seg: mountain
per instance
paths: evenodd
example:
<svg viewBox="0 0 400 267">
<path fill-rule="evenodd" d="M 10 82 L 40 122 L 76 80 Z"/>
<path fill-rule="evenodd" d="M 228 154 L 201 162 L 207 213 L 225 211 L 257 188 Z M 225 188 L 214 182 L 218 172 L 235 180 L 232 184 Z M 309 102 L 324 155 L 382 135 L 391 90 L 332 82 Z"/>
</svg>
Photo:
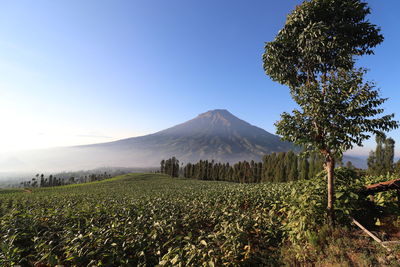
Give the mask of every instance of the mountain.
<svg viewBox="0 0 400 267">
<path fill-rule="evenodd" d="M 356 155 L 358 156 L 345 154 L 344 153 L 342 161 L 344 165 L 348 162 L 346 161 L 350 161 L 355 167 L 363 169 L 367 169 L 367 160 L 368 156 L 366 155 Z"/>
<path fill-rule="evenodd" d="M 12 159 L 20 164 L 24 164 L 25 168 L 36 170 L 67 170 L 84 169 L 108 166 L 118 166 L 141 167 L 158 166 L 161 160 L 174 156 L 184 163 L 197 161 L 201 159 L 205 159 L 223 162 L 235 162 L 241 160 L 251 160 L 260 161 L 263 155 L 274 152 L 287 151 L 294 148 L 291 143 L 281 141 L 279 137 L 260 128 L 252 125 L 236 117 L 228 111 L 223 109 L 217 109 L 200 114 L 196 118 L 170 128 L 148 135 L 119 140 L 112 142 L 72 147 L 50 149 L 38 151 L 31 151 L 22 155 L 11 155 L 8 160 Z M 9 171 L 6 164 L 0 160 L 0 170 Z"/>
<path fill-rule="evenodd" d="M 157 160 L 174 156 L 184 162 L 193 162 L 203 159 L 213 159 L 217 161 L 232 162 L 243 160 L 260 160 L 264 154 L 289 150 L 293 148 L 292 144 L 286 142 L 282 142 L 279 137 L 268 132 L 258 127 L 252 125 L 236 117 L 226 110 L 220 109 L 205 112 L 199 115 L 195 118 L 186 122 L 156 133 L 140 137 L 130 138 L 108 143 L 98 144 L 83 147 L 90 148 L 105 148 L 113 150 L 129 152 L 130 151 L 141 151 L 146 154 Z"/>
</svg>

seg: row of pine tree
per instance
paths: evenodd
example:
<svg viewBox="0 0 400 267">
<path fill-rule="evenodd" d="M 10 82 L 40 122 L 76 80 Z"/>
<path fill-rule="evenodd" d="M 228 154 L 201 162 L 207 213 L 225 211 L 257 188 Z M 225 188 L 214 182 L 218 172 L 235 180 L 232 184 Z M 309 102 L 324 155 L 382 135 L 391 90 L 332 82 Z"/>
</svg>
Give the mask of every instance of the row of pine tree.
<svg viewBox="0 0 400 267">
<path fill-rule="evenodd" d="M 175 177 L 182 176 L 186 178 L 205 180 L 213 180 L 246 183 L 275 182 L 295 181 L 301 179 L 308 179 L 313 177 L 318 173 L 323 170 L 323 159 L 315 153 L 304 156 L 297 155 L 293 151 L 268 154 L 264 156 L 262 162 L 249 161 L 241 161 L 234 164 L 214 162 L 215 161 L 201 160 L 195 164 L 189 163 L 179 169 L 179 161 L 174 157 L 170 159 L 161 161 L 161 167 L 160 172 Z"/>
<path fill-rule="evenodd" d="M 189 163 L 179 168 L 179 162 L 174 156 L 170 159 L 161 161 L 161 172 L 174 177 L 182 176 L 188 178 L 206 180 L 214 180 L 247 183 L 272 182 L 283 182 L 310 179 L 323 170 L 323 164 L 324 160 L 320 154 L 316 153 L 311 153 L 306 156 L 297 154 L 292 151 L 285 152 L 273 153 L 264 156 L 262 162 L 246 161 L 238 162 L 232 165 L 228 163 L 218 163 L 213 161 L 201 160 L 196 163 Z M 368 167 L 367 174 L 372 175 L 383 175 L 396 174 L 400 175 L 400 160 L 394 163 L 394 159 L 395 141 L 391 138 L 387 138 L 384 136 L 376 136 L 376 150 L 370 152 L 367 162 Z M 347 162 L 346 167 L 351 168 L 355 168 L 351 162 Z M 337 158 L 338 166 L 342 166 L 342 160 Z"/>
<path fill-rule="evenodd" d="M 90 174 L 78 177 L 72 176 L 67 179 L 50 175 L 46 178 L 44 174 L 38 175 L 40 174 L 36 174 L 35 177 L 30 180 L 21 182 L 19 185 L 21 187 L 50 187 L 66 185 L 71 184 L 83 183 L 103 180 L 111 177 L 111 175 L 106 172 L 102 173 L 94 174 Z"/>
</svg>

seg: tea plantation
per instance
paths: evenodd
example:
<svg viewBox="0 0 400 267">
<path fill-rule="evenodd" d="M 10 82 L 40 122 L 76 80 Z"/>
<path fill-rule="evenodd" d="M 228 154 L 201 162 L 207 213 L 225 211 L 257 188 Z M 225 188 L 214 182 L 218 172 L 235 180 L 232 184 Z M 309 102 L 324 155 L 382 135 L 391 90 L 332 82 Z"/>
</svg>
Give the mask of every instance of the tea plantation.
<svg viewBox="0 0 400 267">
<path fill-rule="evenodd" d="M 0 266 L 53 266 L 57 264 L 67 266 L 153 266 L 157 265 L 214 266 L 225 266 L 280 265 L 281 249 L 286 243 L 302 245 L 311 238 L 324 223 L 324 215 L 326 202 L 324 179 L 288 183 L 244 184 L 171 178 L 161 174 L 129 174 L 97 182 L 75 185 L 27 190 L 0 191 L 0 247 Z M 341 212 L 345 214 L 351 207 L 339 206 L 339 221 Z M 339 200 L 348 195 L 343 193 L 338 185 Z"/>
</svg>

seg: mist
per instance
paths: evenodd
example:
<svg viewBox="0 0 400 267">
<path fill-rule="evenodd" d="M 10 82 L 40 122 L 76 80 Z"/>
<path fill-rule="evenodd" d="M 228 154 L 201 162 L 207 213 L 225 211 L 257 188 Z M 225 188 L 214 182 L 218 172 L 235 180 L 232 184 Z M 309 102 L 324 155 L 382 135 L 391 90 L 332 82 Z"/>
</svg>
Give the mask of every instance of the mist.
<svg viewBox="0 0 400 267">
<path fill-rule="evenodd" d="M 2 173 L 19 173 L 52 172 L 86 170 L 104 167 L 157 167 L 160 160 L 152 158 L 143 151 L 133 149 L 125 150 L 97 147 L 91 147 L 81 146 L 79 147 L 65 147 L 39 150 L 21 151 L 0 155 L 0 169 Z"/>
<path fill-rule="evenodd" d="M 37 173 L 49 173 L 88 170 L 99 168 L 121 167 L 128 168 L 159 168 L 161 159 L 167 159 L 174 156 L 184 164 L 201 160 L 214 160 L 218 162 L 226 162 L 233 163 L 244 160 L 262 161 L 263 155 L 275 152 L 282 152 L 297 149 L 290 143 L 281 141 L 279 137 L 239 119 L 226 110 L 213 110 L 202 114 L 193 119 L 186 122 L 153 134 L 104 143 L 67 147 L 63 147 L 14 152 L 0 155 L 0 174 L 3 178 L 32 176 Z M 349 160 L 357 167 L 366 168 L 366 158 L 361 158 L 348 154 L 343 159 L 344 164 Z"/>
</svg>

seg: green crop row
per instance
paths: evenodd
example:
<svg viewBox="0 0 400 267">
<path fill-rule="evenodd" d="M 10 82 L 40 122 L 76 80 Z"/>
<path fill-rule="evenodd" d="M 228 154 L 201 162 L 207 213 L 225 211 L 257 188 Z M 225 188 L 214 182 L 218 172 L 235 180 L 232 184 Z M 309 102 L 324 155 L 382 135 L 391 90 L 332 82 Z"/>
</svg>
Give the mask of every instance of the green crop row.
<svg viewBox="0 0 400 267">
<path fill-rule="evenodd" d="M 32 266 L 36 264 L 75 266 L 131 266 L 178 265 L 193 266 L 252 265 L 274 265 L 279 256 L 279 247 L 287 241 L 299 244 L 325 223 L 326 192 L 324 179 L 286 183 L 242 184 L 170 178 L 164 175 L 148 174 L 131 174 L 87 185 L 35 189 L 31 192 L 25 191 L 0 193 L 0 236 L 0 266 L 11 266 L 18 264 L 25 266 Z M 338 202 L 351 204 L 338 206 L 339 216 L 355 211 L 361 214 L 358 195 L 349 194 L 351 188 L 347 180 L 345 189 L 341 189 L 339 180 Z"/>
</svg>

